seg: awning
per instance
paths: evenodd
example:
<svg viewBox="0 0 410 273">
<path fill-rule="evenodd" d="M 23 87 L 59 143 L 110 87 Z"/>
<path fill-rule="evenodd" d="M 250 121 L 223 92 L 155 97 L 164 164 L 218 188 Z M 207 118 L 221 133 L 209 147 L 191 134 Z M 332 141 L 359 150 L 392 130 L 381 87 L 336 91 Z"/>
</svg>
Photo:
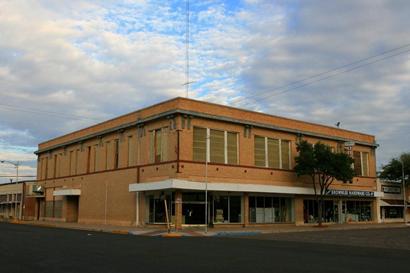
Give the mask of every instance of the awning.
<svg viewBox="0 0 410 273">
<path fill-rule="evenodd" d="M 399 207 L 403 207 L 404 203 L 403 205 L 403 200 L 380 200 L 380 206 L 386 206 L 390 207 L 394 206 Z"/>
<path fill-rule="evenodd" d="M 81 190 L 79 189 L 57 189 L 59 190 L 54 190 L 53 195 L 54 196 L 80 196 L 81 194 Z"/>
<path fill-rule="evenodd" d="M 244 192 L 265 193 L 295 194 L 300 195 L 314 195 L 314 189 L 307 187 L 299 187 L 279 186 L 255 184 L 231 183 L 225 183 L 213 182 L 207 184 L 207 189 L 210 191 Z M 205 190 L 206 183 L 202 182 L 195 182 L 186 180 L 174 179 L 165 180 L 156 182 L 139 183 L 129 184 L 129 191 L 132 192 L 148 191 L 172 189 L 199 190 Z M 379 192 L 374 192 L 374 197 L 379 197 L 381 193 Z"/>
</svg>

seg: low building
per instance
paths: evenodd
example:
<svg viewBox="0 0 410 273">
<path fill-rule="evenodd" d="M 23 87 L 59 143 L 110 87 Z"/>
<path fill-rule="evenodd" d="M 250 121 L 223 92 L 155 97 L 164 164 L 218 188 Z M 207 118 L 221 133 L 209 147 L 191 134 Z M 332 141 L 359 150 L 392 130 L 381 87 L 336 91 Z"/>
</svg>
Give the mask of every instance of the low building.
<svg viewBox="0 0 410 273">
<path fill-rule="evenodd" d="M 395 222 L 404 222 L 404 200 L 403 183 L 400 181 L 391 181 L 379 179 L 378 182 L 379 182 L 380 191 L 383 192 L 383 196 L 379 198 L 380 222 L 384 223 Z M 407 196 L 407 204 L 410 208 L 409 200 Z M 408 219 L 410 219 L 410 215 L 408 215 Z"/>
<path fill-rule="evenodd" d="M 302 138 L 312 143 L 322 142 L 330 146 L 334 151 L 345 152 L 354 157 L 356 176 L 351 183 L 335 182 L 329 190 L 324 207 L 324 221 L 332 223 L 377 222 L 378 210 L 376 198 L 382 194 L 377 189 L 375 152 L 377 145 L 374 136 L 327 126 L 184 98 L 175 98 L 39 144 L 38 151 L 38 185 L 44 189 L 44 197 L 39 198 L 39 219 L 99 224 L 132 225 L 153 225 L 170 223 L 178 228 L 185 226 L 205 224 L 206 219 L 215 226 L 243 226 L 285 223 L 298 225 L 315 223 L 318 219 L 314 192 L 308 178 L 298 178 L 294 171 L 297 141 Z"/>
<path fill-rule="evenodd" d="M 0 184 L 0 219 L 18 219 L 20 220 L 26 218 L 23 216 L 27 213 L 30 214 L 30 208 L 26 208 L 25 201 L 27 196 L 30 196 L 32 193 L 32 188 L 36 182 L 33 181 L 21 181 L 17 182 Z"/>
</svg>

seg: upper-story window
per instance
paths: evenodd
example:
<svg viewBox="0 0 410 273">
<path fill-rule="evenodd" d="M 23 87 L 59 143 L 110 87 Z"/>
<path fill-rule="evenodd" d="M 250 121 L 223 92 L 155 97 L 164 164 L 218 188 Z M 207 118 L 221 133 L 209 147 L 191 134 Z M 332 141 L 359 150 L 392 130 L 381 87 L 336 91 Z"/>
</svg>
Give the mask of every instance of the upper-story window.
<svg viewBox="0 0 410 273">
<path fill-rule="evenodd" d="M 356 176 L 369 176 L 369 153 L 367 152 L 354 151 L 353 153 L 354 163 L 354 168 Z"/>
<path fill-rule="evenodd" d="M 193 134 L 193 160 L 205 162 L 206 158 L 208 162 L 226 164 L 238 164 L 238 133 L 234 132 L 230 132 L 221 130 L 217 130 L 205 128 L 194 127 Z"/>
<path fill-rule="evenodd" d="M 157 129 L 151 131 L 150 134 L 150 161 L 151 163 L 155 163 L 162 162 L 167 160 L 167 155 L 168 143 L 167 145 L 168 137 L 168 127 L 165 127 Z"/>
<path fill-rule="evenodd" d="M 288 140 L 276 139 L 265 137 L 255 136 L 254 145 L 254 158 L 256 166 L 273 168 L 284 169 L 291 169 L 291 155 L 290 148 L 291 142 Z"/>
</svg>

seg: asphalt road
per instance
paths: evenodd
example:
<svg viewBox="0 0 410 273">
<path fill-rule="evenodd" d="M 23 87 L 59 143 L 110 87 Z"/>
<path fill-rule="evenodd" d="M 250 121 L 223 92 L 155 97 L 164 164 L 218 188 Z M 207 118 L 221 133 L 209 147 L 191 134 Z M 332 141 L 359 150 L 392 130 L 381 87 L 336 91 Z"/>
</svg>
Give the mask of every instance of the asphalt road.
<svg viewBox="0 0 410 273">
<path fill-rule="evenodd" d="M 410 272 L 409 256 L 410 250 L 370 247 L 364 247 L 318 243 L 274 240 L 231 238 L 200 238 L 196 237 L 174 238 L 144 237 L 129 235 L 121 235 L 73 230 L 57 229 L 0 223 L 0 272 L 136 272 L 140 273 L 149 272 L 161 273 L 166 272 L 245 272 L 249 273 L 270 272 L 373 272 Z M 391 236 L 393 231 L 386 230 Z"/>
</svg>

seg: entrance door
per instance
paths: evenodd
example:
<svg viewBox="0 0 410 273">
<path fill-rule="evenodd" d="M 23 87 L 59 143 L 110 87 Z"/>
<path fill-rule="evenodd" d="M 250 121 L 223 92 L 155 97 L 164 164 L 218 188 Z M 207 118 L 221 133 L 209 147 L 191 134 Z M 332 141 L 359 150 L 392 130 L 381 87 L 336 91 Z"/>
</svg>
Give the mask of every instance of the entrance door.
<svg viewBox="0 0 410 273">
<path fill-rule="evenodd" d="M 79 197 L 77 196 L 66 196 L 66 222 L 78 222 L 78 218 L 79 202 Z"/>
<path fill-rule="evenodd" d="M 187 192 L 182 194 L 182 210 L 183 224 L 190 225 L 205 225 L 205 197 L 204 192 Z M 210 204 L 208 200 L 208 220 L 209 218 Z"/>
</svg>

